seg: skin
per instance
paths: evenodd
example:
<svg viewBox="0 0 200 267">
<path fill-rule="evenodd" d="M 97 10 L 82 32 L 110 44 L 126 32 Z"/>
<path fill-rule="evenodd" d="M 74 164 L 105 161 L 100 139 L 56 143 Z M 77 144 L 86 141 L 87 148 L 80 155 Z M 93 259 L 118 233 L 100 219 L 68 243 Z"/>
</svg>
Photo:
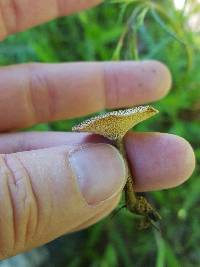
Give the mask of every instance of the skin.
<svg viewBox="0 0 200 267">
<path fill-rule="evenodd" d="M 0 71 L 0 132 L 0 197 L 0 260 L 50 241 L 63 234 L 79 230 L 93 224 L 107 215 L 116 207 L 125 183 L 126 172 L 123 160 L 117 150 L 110 145 L 104 138 L 85 133 L 45 132 L 47 133 L 30 132 L 26 133 L 13 131 L 38 123 L 70 118 L 88 114 L 106 108 L 119 108 L 148 103 L 164 97 L 168 92 L 171 86 L 171 77 L 168 68 L 155 60 L 144 62 L 120 62 L 52 64 L 45 64 L 33 63 L 16 66 L 2 67 Z M 192 174 L 195 164 L 194 152 L 188 142 L 177 136 L 161 133 L 127 133 L 125 140 L 127 153 L 131 168 L 134 173 L 136 191 L 143 191 L 159 190 L 176 186 L 182 183 Z M 56 0 L 30 0 L 26 1 L 12 0 L 0 0 L 0 39 L 2 40 L 10 34 L 19 32 L 57 17 L 66 15 L 97 5 L 100 1 Z M 79 180 L 84 173 L 85 179 Z"/>
</svg>

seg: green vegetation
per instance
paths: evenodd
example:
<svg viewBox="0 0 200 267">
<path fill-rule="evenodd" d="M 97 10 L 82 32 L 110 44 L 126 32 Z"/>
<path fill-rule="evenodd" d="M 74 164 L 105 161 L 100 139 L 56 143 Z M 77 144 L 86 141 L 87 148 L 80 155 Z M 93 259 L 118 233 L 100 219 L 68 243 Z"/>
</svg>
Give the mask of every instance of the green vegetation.
<svg viewBox="0 0 200 267">
<path fill-rule="evenodd" d="M 0 64 L 4 65 L 31 61 L 50 62 L 106 60 L 133 59 L 156 59 L 160 60 L 168 65 L 173 75 L 173 87 L 171 93 L 164 99 L 155 105 L 160 111 L 160 115 L 156 118 L 141 125 L 136 129 L 143 131 L 157 131 L 177 134 L 185 138 L 191 143 L 195 150 L 197 161 L 197 168 L 191 179 L 183 185 L 175 189 L 160 191 L 149 194 L 162 215 L 162 235 L 153 229 L 141 232 L 137 230 L 136 223 L 130 215 L 124 210 L 112 219 L 108 218 L 87 230 L 76 234 L 65 237 L 49 245 L 50 249 L 56 245 L 56 254 L 52 252 L 51 264 L 46 262 L 45 266 L 92 267 L 114 267 L 121 266 L 128 267 L 132 266 L 141 267 L 147 266 L 166 267 L 195 267 L 200 266 L 200 188 L 199 184 L 200 156 L 200 35 L 189 28 L 188 23 L 194 13 L 200 13 L 200 5 L 191 0 L 186 2 L 193 4 L 193 8 L 189 14 L 184 13 L 183 10 L 176 10 L 171 1 L 129 0 L 108 1 L 95 9 L 67 18 L 63 18 L 20 34 L 10 37 L 0 44 Z M 32 127 L 38 130 L 69 130 L 76 121 L 63 121 Z"/>
</svg>

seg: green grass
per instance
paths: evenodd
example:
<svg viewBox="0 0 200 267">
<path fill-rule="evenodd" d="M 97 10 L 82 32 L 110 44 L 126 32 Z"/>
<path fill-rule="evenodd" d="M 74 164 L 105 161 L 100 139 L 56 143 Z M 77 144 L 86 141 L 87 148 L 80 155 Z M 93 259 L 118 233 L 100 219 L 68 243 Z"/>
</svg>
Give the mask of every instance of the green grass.
<svg viewBox="0 0 200 267">
<path fill-rule="evenodd" d="M 137 230 L 136 223 L 124 210 L 112 219 L 108 218 L 83 232 L 65 237 L 50 244 L 49 248 L 55 247 L 58 254 L 52 253 L 51 263 L 46 263 L 45 266 L 58 266 L 79 267 L 83 266 L 94 267 L 134 266 L 139 267 L 175 267 L 182 266 L 187 267 L 200 266 L 200 213 L 199 204 L 200 188 L 199 184 L 200 158 L 200 53 L 200 35 L 190 30 L 187 24 L 192 14 L 185 15 L 180 11 L 176 11 L 171 1 L 144 1 L 122 0 L 120 1 L 110 1 L 92 10 L 67 18 L 63 18 L 20 34 L 10 37 L 0 44 L 0 61 L 1 65 L 33 61 L 48 62 L 89 61 L 96 60 L 143 59 L 156 59 L 160 60 L 168 65 L 173 75 L 173 89 L 167 97 L 155 105 L 160 111 L 160 115 L 156 118 L 141 125 L 137 129 L 143 131 L 157 131 L 177 134 L 187 139 L 195 149 L 197 164 L 196 170 L 191 179 L 183 185 L 174 189 L 155 192 L 149 195 L 155 203 L 163 217 L 162 226 L 162 236 L 154 230 L 142 231 Z M 38 130 L 61 130 L 65 131 L 70 129 L 75 121 L 63 121 L 32 127 Z M 195 8 L 199 13 L 200 7 L 197 3 Z"/>
</svg>

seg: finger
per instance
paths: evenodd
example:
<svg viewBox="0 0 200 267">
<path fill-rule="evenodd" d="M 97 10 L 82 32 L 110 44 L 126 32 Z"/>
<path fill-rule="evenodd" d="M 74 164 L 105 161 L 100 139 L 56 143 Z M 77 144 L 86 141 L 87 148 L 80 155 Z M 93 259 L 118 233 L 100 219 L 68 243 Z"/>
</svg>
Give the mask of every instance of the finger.
<svg viewBox="0 0 200 267">
<path fill-rule="evenodd" d="M 65 145 L 75 145 L 89 143 L 110 143 L 108 139 L 104 138 L 103 136 L 85 133 L 81 133 L 79 134 L 71 132 L 66 132 L 68 133 L 62 132 L 19 132 L 17 133 L 0 134 L 0 153 L 10 154 L 11 153 L 34 150 L 39 149 Z"/>
<path fill-rule="evenodd" d="M 0 160 L 0 251 L 0 258 L 2 259 L 43 244 L 59 236 L 73 231 L 88 222 L 99 220 L 111 211 L 117 204 L 119 200 L 119 196 L 124 186 L 126 179 L 126 172 L 123 159 L 116 149 L 110 145 L 106 144 L 88 144 L 86 145 L 68 146 L 58 147 L 34 151 L 24 152 L 13 154 L 1 155 Z"/>
<path fill-rule="evenodd" d="M 193 150 L 187 141 L 175 135 L 155 133 L 129 133 L 126 138 L 126 147 L 134 178 L 135 188 L 138 191 L 146 191 L 163 189 L 176 186 L 184 182 L 192 173 L 194 169 L 195 161 Z M 85 133 L 58 133 L 53 132 L 41 133 L 34 132 L 32 133 L 16 133 L 7 135 L 5 134 L 0 136 L 0 153 L 9 153 L 18 151 L 29 150 L 61 145 L 67 145 L 74 144 L 78 145 L 88 143 L 93 143 L 106 142 L 106 139 L 102 137 Z"/>
<path fill-rule="evenodd" d="M 83 1 L 77 0 L 45 0 L 41 1 L 37 0 L 29 0 L 25 1 L 15 0 L 16 1 L 0 0 L 0 41 L 8 35 L 34 26 L 45 22 L 54 18 L 70 14 L 99 4 L 102 0 L 81 0 Z"/>
<path fill-rule="evenodd" d="M 143 62 L 126 62 L 116 63 L 112 62 L 98 63 L 45 64 L 36 64 L 7 67 L 0 69 L 0 131 L 4 131 L 23 127 L 27 127 L 39 122 L 44 122 L 76 117 L 99 111 L 105 108 L 115 108 L 136 105 L 157 100 L 167 94 L 171 84 L 171 77 L 167 68 L 162 64 L 156 61 L 145 61 Z"/>
</svg>

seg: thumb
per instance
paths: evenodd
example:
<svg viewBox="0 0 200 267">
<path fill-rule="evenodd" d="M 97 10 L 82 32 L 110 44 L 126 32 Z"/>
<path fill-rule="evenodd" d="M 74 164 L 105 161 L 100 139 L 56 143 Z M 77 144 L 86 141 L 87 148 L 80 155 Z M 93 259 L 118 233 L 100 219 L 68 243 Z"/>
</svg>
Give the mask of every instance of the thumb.
<svg viewBox="0 0 200 267">
<path fill-rule="evenodd" d="M 66 146 L 9 154 L 0 156 L 0 258 L 2 259 L 43 244 L 65 233 L 75 231 L 95 222 L 103 217 L 107 214 L 117 205 L 121 191 L 126 181 L 126 172 L 123 159 L 117 150 L 109 144 L 88 144 L 86 145 Z"/>
</svg>

